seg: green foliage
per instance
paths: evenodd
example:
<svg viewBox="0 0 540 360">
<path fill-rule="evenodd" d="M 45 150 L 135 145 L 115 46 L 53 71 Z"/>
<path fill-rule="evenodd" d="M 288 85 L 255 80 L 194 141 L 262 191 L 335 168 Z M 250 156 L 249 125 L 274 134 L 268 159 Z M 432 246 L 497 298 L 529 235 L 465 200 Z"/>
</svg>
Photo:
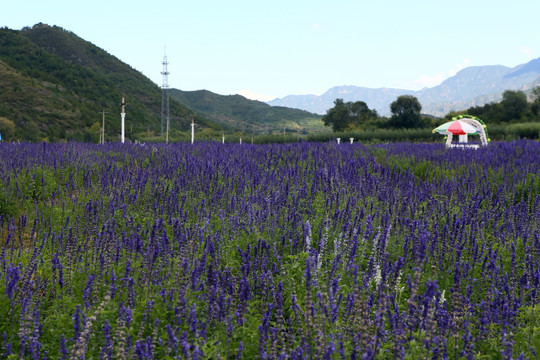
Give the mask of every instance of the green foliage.
<svg viewBox="0 0 540 360">
<path fill-rule="evenodd" d="M 530 96 L 531 102 L 530 107 L 531 113 L 533 117 L 538 117 L 540 114 L 540 86 L 537 86 L 531 91 Z"/>
<path fill-rule="evenodd" d="M 42 134 L 39 127 L 34 121 L 30 121 L 23 126 L 19 133 L 23 139 L 25 139 L 31 142 L 39 142 Z"/>
<path fill-rule="evenodd" d="M 299 137 L 289 133 L 284 133 L 286 134 L 279 134 L 261 135 L 254 138 L 254 144 L 260 144 L 281 143 L 288 143 L 300 141 Z"/>
<path fill-rule="evenodd" d="M 417 98 L 411 95 L 403 95 L 398 97 L 395 101 L 391 103 L 390 108 L 393 116 L 390 119 L 390 126 L 397 128 L 404 128 L 408 129 L 413 128 L 419 128 L 425 125 L 422 120 L 421 111 L 422 107 Z"/>
<path fill-rule="evenodd" d="M 534 348 L 535 354 L 540 354 L 540 337 L 537 335 L 540 334 L 540 305 L 537 304 L 533 306 L 526 306 L 522 307 L 519 314 L 518 323 L 520 326 L 516 328 L 515 340 L 518 345 L 514 352 L 518 354 L 522 351 L 527 352 Z"/>
<path fill-rule="evenodd" d="M 17 204 L 13 199 L 13 198 L 8 195 L 5 188 L 0 184 L 0 217 L 6 218 L 9 217 L 14 217 L 17 213 Z"/>
<path fill-rule="evenodd" d="M 417 142 L 443 142 L 443 137 L 439 134 L 433 134 L 432 129 L 440 124 L 436 123 L 427 128 L 401 129 L 371 127 L 363 130 L 353 129 L 349 131 L 333 133 L 327 132 L 315 132 L 304 135 L 291 132 L 268 134 L 248 134 L 240 132 L 225 132 L 225 143 L 238 143 L 241 138 L 244 144 L 250 143 L 253 137 L 253 144 L 282 143 L 287 143 L 303 141 L 311 141 L 322 142 L 335 141 L 339 137 L 343 143 L 349 142 L 349 138 L 353 138 L 355 142 L 370 144 L 382 142 L 398 142 L 402 141 Z M 506 140 L 513 140 L 521 138 L 538 139 L 540 135 L 540 123 L 517 123 L 519 124 L 495 125 L 488 125 L 490 139 L 495 141 Z M 209 129 L 196 130 L 195 141 L 210 141 L 221 142 L 223 132 Z M 170 142 L 191 142 L 191 132 L 174 130 L 169 135 Z M 157 136 L 152 133 L 135 133 L 134 138 L 142 142 L 164 142 L 164 137 Z"/>
<path fill-rule="evenodd" d="M 540 194 L 540 178 L 536 177 L 532 174 L 528 174 L 525 183 L 517 184 L 515 190 L 516 190 L 515 201 L 516 203 L 522 201 L 529 202 L 532 206 L 538 194 Z"/>
<path fill-rule="evenodd" d="M 161 89 L 149 79 L 142 74 L 96 46 L 59 27 L 38 24 L 33 27 L 17 31 L 6 29 L 0 29 L 0 90 L 0 116 L 10 118 L 16 124 L 15 137 L 23 140 L 38 141 L 47 136 L 50 140 L 69 139 L 84 141 L 94 141 L 92 125 L 101 119 L 100 113 L 104 109 L 110 113 L 118 114 L 120 110 L 119 103 L 122 96 L 126 97 L 127 104 L 126 129 L 126 137 L 132 140 L 132 134 L 149 130 L 156 131 L 160 128 L 161 98 Z M 172 98 L 170 102 L 171 120 L 170 129 L 189 130 L 190 117 L 194 113 Z M 117 140 L 120 132 L 120 122 L 115 114 L 113 122 L 106 118 L 106 139 Z M 216 124 L 199 116 L 196 121 L 203 127 L 220 128 Z"/>
<path fill-rule="evenodd" d="M 334 102 L 334 107 L 328 110 L 326 115 L 322 119 L 325 126 L 331 126 L 334 132 L 344 131 L 350 124 L 352 120 L 346 105 L 343 99 L 336 99 Z"/>
<path fill-rule="evenodd" d="M 95 143 L 98 143 L 100 138 L 101 129 L 102 125 L 98 122 L 96 122 L 90 127 L 89 132 L 89 136 L 91 137 L 91 141 Z"/>
<path fill-rule="evenodd" d="M 540 86 L 538 86 L 532 89 L 530 94 L 531 100 L 534 103 L 540 102 Z"/>
<path fill-rule="evenodd" d="M 514 140 L 519 138 L 536 139 L 540 138 L 540 122 L 530 122 L 528 123 L 504 124 L 506 123 L 491 125 L 487 125 L 489 132 L 489 136 L 491 140 Z"/>
<path fill-rule="evenodd" d="M 0 117 L 0 133 L 2 137 L 2 140 L 7 140 L 11 139 L 14 135 L 15 131 L 15 126 L 14 122 L 6 118 L 2 117 Z"/>
<path fill-rule="evenodd" d="M 484 119 L 489 126 L 496 124 L 540 122 L 540 87 L 537 87 L 530 91 L 530 104 L 527 100 L 527 95 L 522 91 L 507 90 L 503 93 L 503 97 L 501 101 L 497 103 L 490 103 L 480 106 L 471 107 L 464 111 L 458 113 L 467 113 Z M 451 118 L 449 113 L 444 119 Z"/>
<path fill-rule="evenodd" d="M 300 133 L 307 129 L 313 130 L 322 129 L 320 122 L 320 115 L 315 114 L 302 110 L 283 107 L 274 107 L 262 102 L 249 100 L 239 95 L 219 95 L 206 90 L 192 91 L 183 91 L 171 88 L 170 93 L 171 97 L 205 117 L 219 124 L 225 129 L 232 131 L 236 129 L 249 133 L 257 134 L 277 132 L 282 132 L 284 128 Z"/>
<path fill-rule="evenodd" d="M 503 98 L 501 104 L 504 110 L 504 121 L 510 121 L 514 120 L 519 121 L 528 109 L 528 104 L 526 94 L 522 91 L 518 91 L 506 90 L 503 94 Z"/>
<path fill-rule="evenodd" d="M 441 136 L 438 134 L 433 134 L 431 128 L 403 129 L 395 129 L 373 128 L 375 129 L 363 130 L 354 130 L 345 132 L 341 132 L 333 134 L 328 133 L 322 134 L 311 134 L 307 136 L 306 140 L 311 141 L 334 141 L 337 137 L 341 138 L 343 142 L 348 142 L 351 137 L 357 142 L 370 143 L 403 141 L 420 142 L 432 142 L 441 140 Z"/>
<path fill-rule="evenodd" d="M 325 116 L 323 116 L 322 120 L 325 126 L 331 126 L 334 132 L 341 132 L 353 127 L 358 128 L 362 128 L 366 126 L 366 124 L 375 119 L 377 119 L 378 115 L 376 111 L 370 109 L 364 101 L 346 102 L 342 99 L 336 99 L 334 102 L 334 107 L 328 110 Z"/>
</svg>

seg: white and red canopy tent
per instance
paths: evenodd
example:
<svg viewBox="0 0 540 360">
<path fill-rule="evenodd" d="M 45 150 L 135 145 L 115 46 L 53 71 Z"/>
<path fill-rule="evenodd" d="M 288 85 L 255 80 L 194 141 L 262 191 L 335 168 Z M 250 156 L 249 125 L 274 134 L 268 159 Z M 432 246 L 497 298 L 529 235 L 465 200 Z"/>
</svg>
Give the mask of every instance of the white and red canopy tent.
<svg viewBox="0 0 540 360">
<path fill-rule="evenodd" d="M 443 124 L 433 130 L 434 134 L 436 132 L 442 134 L 447 135 L 446 147 L 450 147 L 452 142 L 453 135 L 459 135 L 460 139 L 459 143 L 467 143 L 468 140 L 467 135 L 477 134 L 479 135 L 482 146 L 488 146 L 488 141 L 485 129 L 485 124 L 479 119 L 473 116 L 461 115 L 462 116 L 455 117 L 449 122 Z"/>
</svg>

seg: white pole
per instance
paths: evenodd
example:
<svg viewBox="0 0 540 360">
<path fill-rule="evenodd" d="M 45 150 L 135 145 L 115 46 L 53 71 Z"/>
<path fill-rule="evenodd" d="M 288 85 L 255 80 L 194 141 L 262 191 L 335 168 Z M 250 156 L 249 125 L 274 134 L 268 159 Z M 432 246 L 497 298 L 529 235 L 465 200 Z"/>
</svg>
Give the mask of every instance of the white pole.
<svg viewBox="0 0 540 360">
<path fill-rule="evenodd" d="M 240 138 L 240 144 L 242 144 L 242 138 Z"/>
<path fill-rule="evenodd" d="M 125 102 L 124 97 L 122 97 L 122 101 L 121 106 L 122 104 L 121 121 L 121 143 L 124 143 L 125 141 Z"/>
<path fill-rule="evenodd" d="M 340 144 L 341 138 L 337 138 L 337 143 Z"/>
<path fill-rule="evenodd" d="M 447 136 L 446 145 L 447 149 L 448 147 L 452 147 L 452 143 L 453 135 L 452 133 L 448 133 Z"/>
<path fill-rule="evenodd" d="M 225 137 L 223 132 L 222 137 L 222 144 L 226 143 L 225 142 Z"/>
<path fill-rule="evenodd" d="M 353 144 L 354 138 L 351 137 L 350 139 L 350 143 Z"/>
<path fill-rule="evenodd" d="M 194 142 L 194 129 L 195 123 L 194 125 L 194 121 L 192 118 L 191 129 L 191 144 L 195 143 Z"/>
<path fill-rule="evenodd" d="M 125 121 L 125 113 L 121 113 L 121 143 L 124 143 L 125 141 L 125 125 L 124 127 Z"/>
</svg>

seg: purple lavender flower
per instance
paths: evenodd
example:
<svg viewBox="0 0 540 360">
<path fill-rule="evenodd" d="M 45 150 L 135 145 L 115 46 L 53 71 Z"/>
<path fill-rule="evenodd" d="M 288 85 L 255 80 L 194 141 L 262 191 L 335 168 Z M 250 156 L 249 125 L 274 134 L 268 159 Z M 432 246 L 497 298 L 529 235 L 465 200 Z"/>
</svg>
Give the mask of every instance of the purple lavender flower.
<svg viewBox="0 0 540 360">
<path fill-rule="evenodd" d="M 91 274 L 90 274 L 87 281 L 86 285 L 83 291 L 83 299 L 86 310 L 90 307 L 91 296 L 93 284 L 94 283 L 95 275 Z"/>
<path fill-rule="evenodd" d="M 61 360 L 68 359 L 69 351 L 67 350 L 66 341 L 64 334 L 61 335 L 60 346 L 60 353 L 61 357 L 60 358 Z"/>
<path fill-rule="evenodd" d="M 19 266 L 14 266 L 8 265 L 6 273 L 6 282 L 5 293 L 11 301 L 14 293 L 17 289 L 17 282 L 21 279 L 21 275 Z"/>
<path fill-rule="evenodd" d="M 536 305 L 540 276 L 535 255 L 540 251 L 540 232 L 537 226 L 540 201 L 537 190 L 540 145 L 537 141 L 496 142 L 474 152 L 447 150 L 439 144 L 390 143 L 370 146 L 309 143 L 251 146 L 224 146 L 210 142 L 145 146 L 110 144 L 0 144 L 0 186 L 16 200 L 21 200 L 21 217 L 10 219 L 0 216 L 0 277 L 9 313 L 3 314 L 19 330 L 19 334 L 6 333 L 0 355 L 6 357 L 16 349 L 20 357 L 64 357 L 92 321 L 104 325 L 81 352 L 104 358 L 199 357 L 246 357 L 259 349 L 260 356 L 281 359 L 378 357 L 382 348 L 398 358 L 410 356 L 412 339 L 422 346 L 425 357 L 486 356 L 482 350 L 498 343 L 501 356 L 536 357 L 522 336 L 525 313 Z M 62 341 L 60 333 L 43 326 L 43 313 L 54 323 L 56 314 L 50 312 L 78 296 L 83 299 L 72 315 L 74 339 Z M 107 294 L 119 314 L 112 334 L 110 313 L 94 305 Z M 66 351 L 49 355 L 43 350 L 52 348 L 48 341 Z M 40 200 L 26 203 L 37 183 Z M 297 264 L 299 254 L 308 252 L 306 264 Z"/>
<path fill-rule="evenodd" d="M 81 321 L 84 322 L 84 315 L 81 310 L 81 306 L 76 304 L 76 308 L 75 313 L 72 318 L 74 322 L 73 324 L 74 330 L 74 335 L 73 339 L 75 340 L 79 338 L 81 331 Z"/>
<path fill-rule="evenodd" d="M 243 343 L 244 342 L 240 341 L 238 347 L 236 357 L 237 360 L 241 359 L 241 357 L 243 350 Z"/>
<path fill-rule="evenodd" d="M 102 328 L 105 340 L 105 344 L 102 348 L 100 354 L 101 358 L 104 359 L 112 360 L 113 358 L 113 343 L 111 337 L 111 330 L 112 328 L 108 321 L 106 319 Z"/>
</svg>

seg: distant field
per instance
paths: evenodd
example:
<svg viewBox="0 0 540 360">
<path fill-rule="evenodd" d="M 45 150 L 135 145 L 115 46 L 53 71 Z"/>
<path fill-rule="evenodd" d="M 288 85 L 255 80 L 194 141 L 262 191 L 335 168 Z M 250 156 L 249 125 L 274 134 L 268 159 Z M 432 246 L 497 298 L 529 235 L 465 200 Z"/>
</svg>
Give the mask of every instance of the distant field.
<svg viewBox="0 0 540 360">
<path fill-rule="evenodd" d="M 540 351 L 538 290 L 540 282 L 540 143 L 533 141 L 498 142 L 474 151 L 448 150 L 441 144 L 401 143 L 367 146 L 361 144 L 301 143 L 256 145 L 203 142 L 192 144 L 120 145 L 0 143 L 0 358 L 67 359 L 221 359 L 500 358 L 536 358 Z"/>
</svg>

